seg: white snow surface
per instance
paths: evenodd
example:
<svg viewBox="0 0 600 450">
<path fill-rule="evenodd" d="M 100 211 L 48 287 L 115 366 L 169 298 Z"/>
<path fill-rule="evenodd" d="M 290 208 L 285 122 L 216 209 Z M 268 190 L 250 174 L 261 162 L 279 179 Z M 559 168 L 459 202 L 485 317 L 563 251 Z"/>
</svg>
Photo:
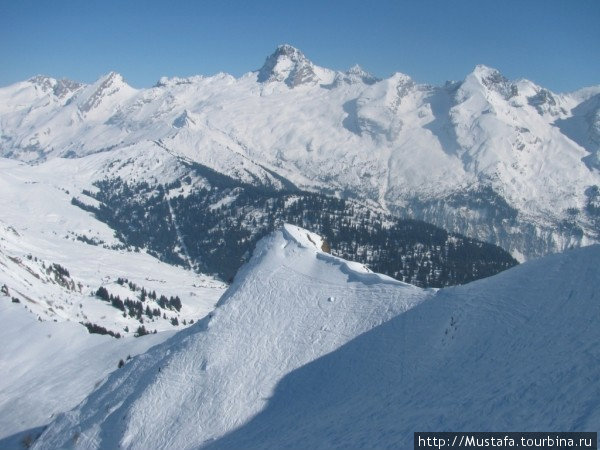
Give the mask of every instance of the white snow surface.
<svg viewBox="0 0 600 450">
<path fill-rule="evenodd" d="M 203 318 L 212 310 L 225 290 L 225 284 L 213 278 L 161 262 L 144 251 L 132 252 L 114 237 L 114 231 L 87 212 L 71 204 L 71 198 L 84 189 L 93 189 L 92 182 L 105 176 L 106 170 L 169 177 L 168 162 L 173 158 L 163 149 L 150 143 L 145 151 L 146 157 L 134 160 L 127 156 L 120 160 L 114 152 L 109 159 L 104 152 L 79 159 L 56 158 L 45 164 L 31 166 L 14 160 L 0 159 L 0 369 L 0 448 L 16 448 L 22 438 L 35 436 L 35 429 L 47 424 L 53 415 L 73 408 L 112 371 L 117 369 L 118 361 L 145 351 L 151 346 L 163 341 L 191 321 Z M 138 300 L 141 288 L 169 297 L 179 296 L 182 303 L 181 311 L 167 310 L 166 318 L 142 316 L 146 330 L 159 332 L 146 337 L 132 338 L 141 322 L 92 295 L 103 285 L 112 295 Z M 79 322 L 98 325 L 127 337 L 122 339 L 90 334 Z M 117 278 L 125 278 L 138 286 L 137 292 L 117 283 Z M 143 307 L 158 308 L 156 301 L 147 298 Z M 91 205 L 96 201 L 90 197 L 79 194 L 80 200 Z M 94 245 L 77 240 L 83 236 L 98 243 Z M 67 270 L 69 275 L 62 277 L 55 266 Z M 170 323 L 173 318 L 179 319 L 177 326 Z"/>
<path fill-rule="evenodd" d="M 244 425 L 223 438 L 202 447 L 208 449 L 279 449 L 283 448 L 354 449 L 413 448 L 413 432 L 418 431 L 600 431 L 600 350 L 597 345 L 599 337 L 600 297 L 597 287 L 600 276 L 600 247 L 596 245 L 550 256 L 518 266 L 495 276 L 458 287 L 443 289 L 408 311 L 365 333 L 336 350 L 289 374 L 279 382 L 265 409 Z"/>
<path fill-rule="evenodd" d="M 76 409 L 60 417 L 47 431 L 36 448 L 176 448 L 180 449 L 195 448 L 243 424 L 267 405 L 277 383 L 285 374 L 336 349 L 346 342 L 409 309 L 432 294 L 434 290 L 423 290 L 371 272 L 360 264 L 350 263 L 322 252 L 320 237 L 297 227 L 287 225 L 259 243 L 250 262 L 242 269 L 214 312 L 210 316 L 128 364 Z"/>
<path fill-rule="evenodd" d="M 118 149 L 135 153 L 140 145 L 148 149 L 155 141 L 175 155 L 182 156 L 244 181 L 275 182 L 269 170 L 305 189 L 333 191 L 375 202 L 394 211 L 416 198 L 423 200 L 440 199 L 475 187 L 490 186 L 519 212 L 521 222 L 534 225 L 540 233 L 555 230 L 564 219 L 574 220 L 584 233 L 575 244 L 584 245 L 597 241 L 597 231 L 582 212 L 586 202 L 585 189 L 600 184 L 600 108 L 600 85 L 565 94 L 555 94 L 527 80 L 508 81 L 495 69 L 479 65 L 461 82 L 435 87 L 416 83 L 400 72 L 380 81 L 355 66 L 344 74 L 317 66 L 297 49 L 283 44 L 268 58 L 261 69 L 238 78 L 222 73 L 208 77 L 161 79 L 153 88 L 136 90 L 127 85 L 119 74 L 109 73 L 90 86 L 40 76 L 0 89 L 0 155 L 26 161 L 41 162 L 61 155 L 80 156 Z M 574 244 L 571 240 L 553 235 L 551 250 L 561 250 Z M 524 253 L 521 243 L 511 242 L 509 251 Z M 437 225 L 449 225 L 453 220 L 440 218 Z M 473 234 L 472 227 L 454 231 Z"/>
<path fill-rule="evenodd" d="M 79 449 L 304 448 L 412 448 L 412 432 L 419 430 L 600 430 L 600 378 L 597 322 L 600 309 L 596 280 L 600 279 L 600 247 L 592 246 L 526 263 L 496 276 L 459 287 L 427 291 L 394 280 L 322 252 L 320 237 L 288 224 L 259 243 L 249 263 L 242 269 L 212 315 L 140 356 L 111 377 L 75 409 L 58 417 L 35 444 L 36 449 L 75 448 Z"/>
<path fill-rule="evenodd" d="M 39 321 L 34 316 L 23 309 L 22 305 L 13 303 L 0 295 L 0 340 L 2 344 L 0 352 L 0 448 L 8 450 L 22 448 L 23 439 L 29 437 L 33 439 L 43 426 L 47 425 L 57 414 L 73 408 L 104 380 L 110 372 L 117 370 L 119 360 L 131 362 L 126 359 L 143 352 L 173 335 L 174 331 L 166 331 L 137 338 L 132 337 L 120 339 L 90 333 L 78 323 L 67 322 Z"/>
<path fill-rule="evenodd" d="M 134 317 L 123 317 L 121 311 L 92 295 L 102 285 L 113 295 L 138 301 L 141 287 L 167 297 L 179 296 L 182 303 L 181 311 L 168 311 L 166 320 L 160 317 L 150 319 L 144 316 L 146 328 L 151 331 L 173 329 L 170 319 L 177 317 L 181 328 L 183 320 L 198 320 L 211 312 L 227 285 L 211 277 L 161 262 L 144 251 L 128 251 L 114 236 L 114 231 L 91 214 L 70 203 L 74 193 L 80 192 L 85 188 L 92 189 L 91 181 L 101 176 L 105 161 L 99 154 L 85 158 L 72 160 L 56 159 L 46 164 L 32 167 L 15 161 L 0 159 L 0 252 L 0 284 L 8 287 L 10 297 L 15 297 L 32 313 L 44 320 L 91 322 L 123 335 L 132 335 L 140 324 Z M 56 263 L 69 271 L 69 277 L 64 284 L 47 268 Z M 117 284 L 117 278 L 125 278 L 138 286 L 138 292 Z M 95 240 L 99 245 L 91 245 L 76 238 L 83 237 Z M 80 194 L 80 201 L 91 204 L 96 200 Z M 152 309 L 159 307 L 155 300 L 149 300 L 144 303 Z M 145 163 L 153 164 L 147 157 Z M 159 147 L 157 152 L 164 153 Z"/>
</svg>

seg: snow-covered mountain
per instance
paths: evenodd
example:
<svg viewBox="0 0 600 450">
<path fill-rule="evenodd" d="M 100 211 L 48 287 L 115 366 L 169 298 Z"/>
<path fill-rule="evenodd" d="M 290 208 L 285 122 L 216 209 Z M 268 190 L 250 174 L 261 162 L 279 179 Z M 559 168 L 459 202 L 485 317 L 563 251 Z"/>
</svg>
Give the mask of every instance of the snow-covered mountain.
<svg viewBox="0 0 600 450">
<path fill-rule="evenodd" d="M 521 259 L 599 241 L 598 188 L 600 181 L 598 157 L 600 85 L 568 94 L 556 94 L 528 80 L 509 81 L 493 68 L 478 66 L 462 80 L 439 87 L 418 84 L 400 72 L 380 81 L 357 66 L 344 73 L 317 66 L 297 49 L 285 44 L 267 58 L 262 68 L 237 78 L 221 73 L 210 77 L 162 78 L 152 89 L 132 89 L 117 73 L 110 73 L 89 86 L 40 76 L 0 89 L 0 152 L 2 156 L 40 164 L 58 157 L 78 157 L 99 152 L 117 152 L 134 160 L 148 160 L 143 151 L 157 144 L 171 153 L 245 182 L 277 188 L 291 186 L 359 199 L 400 216 L 418 218 L 464 234 L 501 245 Z"/>
<path fill-rule="evenodd" d="M 598 411 L 600 371 L 596 363 L 599 332 L 595 324 L 598 308 L 596 282 L 600 277 L 600 247 L 593 246 L 543 258 L 461 287 L 425 290 L 404 284 L 323 252 L 321 237 L 289 224 L 263 240 L 211 315 L 127 363 L 75 409 L 57 417 L 33 446 L 37 449 L 74 448 L 81 449 L 144 448 L 404 448 L 412 446 L 412 433 L 417 429 L 459 429 L 480 430 L 531 429 L 590 430 L 600 428 Z"/>
<path fill-rule="evenodd" d="M 3 291 L 0 297 L 19 302 L 39 320 L 72 321 L 101 327 L 115 334 L 133 336 L 141 325 L 151 332 L 183 327 L 188 321 L 200 319 L 210 312 L 224 291 L 225 284 L 211 277 L 161 262 L 143 250 L 134 251 L 115 238 L 114 231 L 91 214 L 72 204 L 72 193 L 82 189 L 78 177 L 86 177 L 83 169 L 72 172 L 73 167 L 69 167 L 61 174 L 60 166 L 47 172 L 48 166 L 31 167 L 11 160 L 0 160 L 0 188 L 2 195 L 0 214 L 0 285 Z M 96 295 L 100 287 L 105 289 L 109 297 L 104 299 Z M 160 302 L 163 295 L 167 302 Z"/>
<path fill-rule="evenodd" d="M 599 278 L 600 248 L 596 245 L 530 262 L 495 276 L 456 288 L 445 288 L 405 313 L 358 337 L 339 349 L 291 373 L 278 383 L 269 400 L 269 405 L 250 421 L 224 437 L 203 447 L 207 449 L 350 448 L 413 448 L 413 433 L 417 430 L 470 430 L 474 431 L 539 430 L 596 431 L 600 429 L 600 378 L 597 317 L 600 311 L 600 300 L 596 286 Z"/>
<path fill-rule="evenodd" d="M 204 317 L 212 310 L 226 288 L 225 284 L 210 276 L 162 262 L 142 248 L 135 249 L 119 240 L 112 229 L 72 202 L 73 197 L 90 186 L 90 174 L 101 174 L 105 164 L 116 163 L 113 154 L 108 162 L 103 153 L 86 159 L 55 159 L 44 165 L 31 166 L 14 160 L 0 159 L 0 352 L 0 448 L 12 450 L 32 441 L 41 427 L 47 425 L 54 415 L 74 407 L 125 360 L 169 338 L 174 332 Z M 168 176 L 161 166 L 160 176 Z M 87 196 L 86 202 L 93 205 L 93 200 Z"/>
<path fill-rule="evenodd" d="M 257 247 L 250 262 L 243 268 L 212 314 L 154 351 L 132 360 L 121 372 L 125 377 L 114 377 L 81 405 L 83 410 L 70 412 L 46 433 L 40 444 L 42 448 L 78 447 L 83 448 L 116 448 L 120 445 L 133 448 L 192 448 L 221 435 L 244 422 L 266 406 L 275 384 L 287 373 L 337 348 L 356 336 L 400 314 L 433 293 L 371 272 L 364 266 L 339 259 L 322 251 L 323 242 L 320 236 L 287 224 L 283 229 L 262 240 Z M 78 425 L 77 440 L 72 437 L 69 423 Z M 119 405 L 108 406 L 116 393 Z M 176 429 L 166 423 L 180 425 L 181 431 Z"/>
<path fill-rule="evenodd" d="M 161 79 L 150 89 L 135 89 L 113 71 L 90 85 L 40 76 L 0 89 L 0 385 L 0 449 L 29 442 L 52 420 L 36 448 L 260 448 L 409 446 L 414 429 L 598 429 L 598 370 L 593 364 L 598 333 L 592 322 L 597 314 L 598 245 L 538 260 L 493 277 L 457 288 L 422 289 L 373 272 L 365 266 L 341 258 L 353 258 L 412 284 L 440 287 L 492 275 L 517 264 L 504 250 L 455 233 L 499 244 L 520 260 L 600 242 L 600 85 L 557 95 L 528 80 L 508 80 L 495 69 L 479 65 L 461 81 L 438 87 L 420 84 L 400 72 L 380 80 L 356 65 L 344 73 L 317 66 L 292 45 L 279 46 L 260 69 L 237 78 L 227 74 Z M 286 221 L 313 229 L 328 239 L 289 224 L 261 240 L 250 259 L 255 243 Z"/>
</svg>

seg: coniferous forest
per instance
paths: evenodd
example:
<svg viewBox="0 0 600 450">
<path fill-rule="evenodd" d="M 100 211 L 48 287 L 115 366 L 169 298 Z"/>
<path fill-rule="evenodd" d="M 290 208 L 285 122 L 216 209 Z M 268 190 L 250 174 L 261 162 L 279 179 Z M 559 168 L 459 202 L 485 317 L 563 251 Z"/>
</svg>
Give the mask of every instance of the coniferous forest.
<svg viewBox="0 0 600 450">
<path fill-rule="evenodd" d="M 499 247 L 445 231 L 435 226 L 420 221 L 400 219 L 379 212 L 354 201 L 291 189 L 280 190 L 244 184 L 219 174 L 204 171 L 201 175 L 210 182 L 195 186 L 189 176 L 169 185 L 142 183 L 128 184 L 117 178 L 96 183 L 97 192 L 83 192 L 101 202 L 99 207 L 92 207 L 74 197 L 73 203 L 91 212 L 114 229 L 122 242 L 131 247 L 143 248 L 163 261 L 190 267 L 197 271 L 217 275 L 225 281 L 231 281 L 242 264 L 248 260 L 258 240 L 283 223 L 291 223 L 308 229 L 325 237 L 331 254 L 366 264 L 372 270 L 421 287 L 439 287 L 460 284 L 492 275 L 517 264 L 511 256 Z"/>
</svg>

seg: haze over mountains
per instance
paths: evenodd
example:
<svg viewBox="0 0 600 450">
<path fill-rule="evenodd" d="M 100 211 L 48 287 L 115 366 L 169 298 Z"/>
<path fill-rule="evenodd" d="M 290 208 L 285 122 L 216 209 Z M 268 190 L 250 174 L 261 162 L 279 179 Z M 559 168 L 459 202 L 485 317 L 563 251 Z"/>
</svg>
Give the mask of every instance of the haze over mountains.
<svg viewBox="0 0 600 450">
<path fill-rule="evenodd" d="M 422 219 L 453 231 L 500 245 L 520 260 L 598 241 L 600 117 L 600 86 L 592 87 L 566 94 L 556 94 L 527 80 L 509 81 L 493 68 L 478 66 L 462 80 L 439 87 L 420 85 L 400 72 L 380 81 L 356 66 L 344 74 L 317 66 L 296 49 L 284 44 L 267 58 L 262 68 L 237 79 L 224 73 L 209 77 L 163 78 L 153 88 L 138 90 L 129 86 L 118 73 L 109 73 L 90 86 L 41 76 L 0 89 L 1 156 L 39 164 L 57 157 L 77 157 L 121 149 L 130 161 L 145 159 L 149 152 L 163 151 L 201 164 L 243 182 L 278 188 L 289 186 L 366 201 L 397 216 Z"/>
</svg>

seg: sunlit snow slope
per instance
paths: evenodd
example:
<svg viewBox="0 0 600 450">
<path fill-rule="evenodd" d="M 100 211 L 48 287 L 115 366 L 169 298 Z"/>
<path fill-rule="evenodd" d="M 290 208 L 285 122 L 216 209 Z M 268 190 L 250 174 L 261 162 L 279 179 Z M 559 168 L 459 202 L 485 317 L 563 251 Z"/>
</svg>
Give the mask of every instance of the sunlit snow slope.
<svg viewBox="0 0 600 450">
<path fill-rule="evenodd" d="M 464 286 L 437 291 L 414 288 L 321 252 L 319 237 L 296 227 L 287 226 L 262 241 L 212 315 L 138 358 L 114 375 L 74 410 L 55 419 L 36 444 L 37 449 L 72 448 L 87 449 L 140 448 L 411 448 L 413 431 L 463 429 L 473 430 L 599 430 L 600 378 L 597 323 L 600 312 L 596 285 L 600 275 L 600 248 L 595 246 L 545 258 Z"/>
<path fill-rule="evenodd" d="M 57 414 L 75 407 L 83 399 L 112 371 L 117 370 L 119 361 L 142 352 L 171 336 L 173 332 L 167 331 L 138 338 L 117 339 L 90 333 L 79 324 L 68 322 L 39 321 L 19 304 L 8 301 L 0 295 L 0 403 L 0 449 L 12 450 L 22 448 L 24 443 L 31 442 L 52 419 Z"/>
<path fill-rule="evenodd" d="M 79 194 L 83 189 L 91 189 L 93 177 L 100 177 L 105 159 L 100 156 L 80 160 L 54 160 L 54 164 L 31 167 L 15 161 L 0 159 L 0 278 L 0 300 L 18 299 L 21 306 L 43 320 L 71 321 L 95 324 L 122 335 L 133 335 L 138 327 L 144 325 L 150 332 L 175 328 L 170 320 L 177 318 L 179 327 L 184 326 L 183 321 L 196 320 L 210 312 L 224 291 L 225 285 L 213 278 L 161 262 L 142 250 L 134 251 L 115 238 L 113 230 L 89 213 L 71 203 L 74 195 L 91 204 L 94 200 Z M 157 296 L 180 297 L 182 305 L 180 310 L 160 308 L 156 300 L 148 298 L 142 302 L 143 316 L 131 315 L 94 295 L 101 286 L 113 295 L 139 302 L 142 288 L 149 292 L 156 292 Z M 160 311 L 160 315 L 146 315 L 146 307 Z M 119 278 L 128 280 L 132 285 L 118 283 Z"/>
<path fill-rule="evenodd" d="M 72 198 L 84 189 L 90 189 L 95 178 L 102 177 L 107 162 L 103 154 L 76 160 L 55 160 L 46 165 L 31 166 L 12 160 L 0 159 L 0 343 L 0 448 L 14 449 L 35 436 L 36 429 L 49 423 L 54 415 L 73 408 L 114 370 L 120 360 L 144 351 L 172 335 L 172 330 L 182 329 L 191 322 L 202 318 L 211 311 L 224 291 L 225 285 L 211 277 L 161 262 L 142 249 L 129 248 L 113 236 L 115 232 L 88 212 L 70 203 Z M 140 305 L 140 315 L 127 308 L 120 309 L 94 295 L 101 286 L 111 294 Z M 161 307 L 156 299 L 140 300 L 142 289 L 170 298 L 177 296 L 181 301 L 181 308 Z M 89 333 L 82 324 L 115 334 L 126 337 L 121 339 Z M 159 332 L 149 336 L 134 338 L 142 325 L 149 332 Z M 152 166 L 157 161 L 146 159 L 142 169 Z M 170 176 L 161 165 L 161 176 Z M 119 170 L 126 170 L 124 162 Z"/>
<path fill-rule="evenodd" d="M 38 448 L 175 448 L 193 448 L 219 437 L 248 420 L 266 406 L 278 381 L 289 372 L 335 349 L 362 333 L 382 324 L 432 295 L 434 291 L 423 290 L 368 271 L 365 267 L 333 257 L 321 251 L 321 238 L 304 230 L 288 225 L 260 242 L 251 260 L 238 275 L 212 316 L 178 334 L 164 344 L 137 358 L 116 374 L 76 409 L 60 417 L 46 432 Z"/>
<path fill-rule="evenodd" d="M 251 421 L 224 438 L 205 447 L 209 449 L 352 448 L 413 448 L 413 432 L 461 430 L 478 431 L 556 431 L 600 431 L 600 354 L 599 343 L 600 296 L 598 290 L 600 275 L 600 246 L 594 246 L 548 257 L 514 268 L 495 276 L 459 287 L 441 289 L 437 295 L 357 338 L 333 352 L 289 374 L 279 383 L 266 408 Z"/>
</svg>

